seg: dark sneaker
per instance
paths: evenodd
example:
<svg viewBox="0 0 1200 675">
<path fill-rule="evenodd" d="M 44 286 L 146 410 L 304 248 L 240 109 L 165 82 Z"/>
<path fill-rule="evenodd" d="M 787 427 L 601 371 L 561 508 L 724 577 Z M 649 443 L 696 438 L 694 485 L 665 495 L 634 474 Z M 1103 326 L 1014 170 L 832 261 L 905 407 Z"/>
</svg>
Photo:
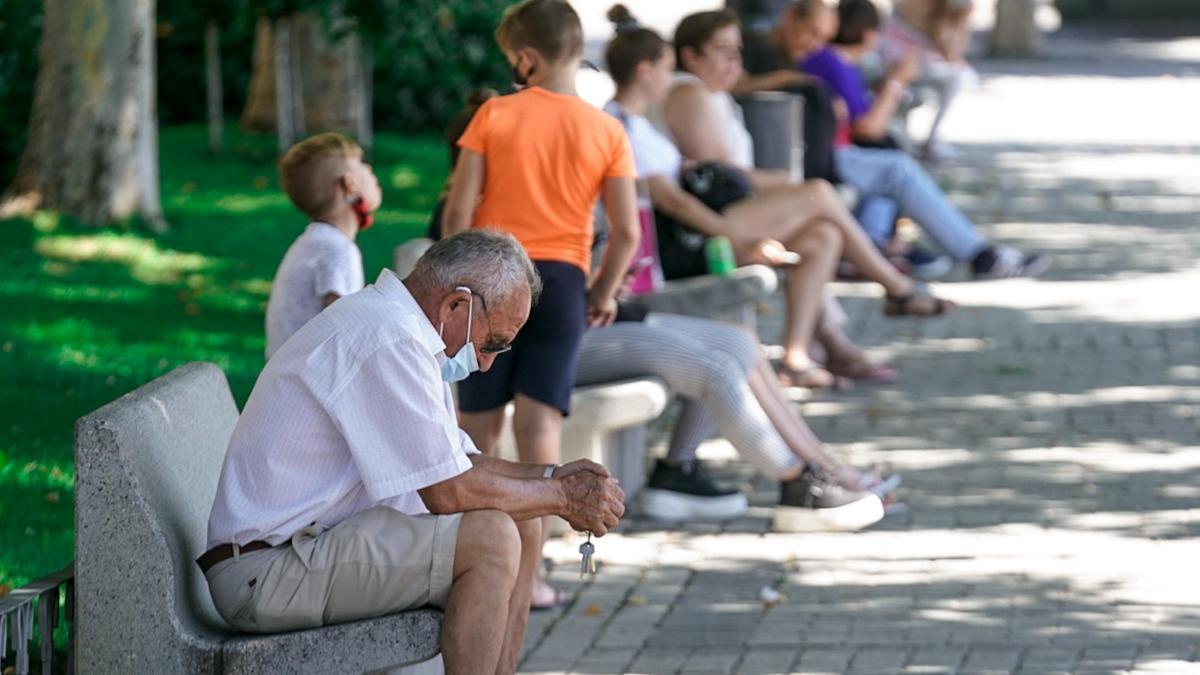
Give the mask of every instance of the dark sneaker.
<svg viewBox="0 0 1200 675">
<path fill-rule="evenodd" d="M 914 278 L 925 281 L 935 281 L 943 278 L 954 269 L 954 260 L 948 256 L 935 254 L 921 247 L 913 246 L 905 256 L 909 263 L 910 269 L 910 275 Z"/>
<path fill-rule="evenodd" d="M 744 514 L 749 506 L 745 495 L 738 490 L 725 488 L 716 483 L 708 474 L 701 462 L 697 461 L 678 463 L 658 460 L 649 480 L 642 492 L 642 506 L 644 513 L 654 519 L 670 521 L 719 520 L 734 519 Z"/>
<path fill-rule="evenodd" d="M 884 508 L 879 496 L 871 492 L 862 492 L 845 489 L 817 472 L 806 468 L 798 478 L 781 483 L 781 494 L 780 501 L 774 512 L 773 529 L 778 532 L 857 531 L 879 521 L 884 515 Z"/>
<path fill-rule="evenodd" d="M 973 263 L 973 278 L 980 281 L 1020 277 L 1036 277 L 1045 272 L 1050 266 L 1050 257 L 1036 254 L 1025 254 L 1014 248 L 1006 246 L 994 246 L 980 253 Z"/>
</svg>

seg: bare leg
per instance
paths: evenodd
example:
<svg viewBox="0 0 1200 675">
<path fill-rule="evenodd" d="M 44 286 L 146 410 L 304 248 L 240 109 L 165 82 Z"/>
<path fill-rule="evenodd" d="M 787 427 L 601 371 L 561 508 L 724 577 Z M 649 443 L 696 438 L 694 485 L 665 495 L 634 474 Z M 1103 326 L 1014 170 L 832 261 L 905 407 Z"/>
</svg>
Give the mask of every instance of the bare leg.
<svg viewBox="0 0 1200 675">
<path fill-rule="evenodd" d="M 870 484 L 878 483 L 883 477 L 876 472 L 865 474 L 859 469 L 840 463 L 828 454 L 824 444 L 784 397 L 769 365 L 761 360 L 748 375 L 746 380 L 764 412 L 788 447 L 805 465 L 813 465 L 829 470 L 840 485 L 853 490 L 862 490 L 864 479 L 870 480 Z M 780 480 L 790 480 L 798 476 L 802 468 L 782 476 Z"/>
<path fill-rule="evenodd" d="M 516 398 L 516 403 L 513 424 L 519 454 L 521 462 L 556 463 L 561 459 L 561 438 L 563 415 L 559 409 L 519 393 Z"/>
<path fill-rule="evenodd" d="M 516 524 L 507 514 L 492 509 L 466 512 L 461 520 L 456 546 L 452 584 L 443 619 L 441 645 L 446 672 L 454 675 L 513 671 L 501 669 L 501 656 L 508 627 L 495 617 L 508 616 L 520 565 L 521 541 Z"/>
<path fill-rule="evenodd" d="M 815 338 L 822 346 L 829 360 L 857 361 L 865 357 L 863 352 L 846 333 L 843 327 L 835 322 L 822 320 L 818 326 Z"/>
<path fill-rule="evenodd" d="M 537 572 L 540 568 L 541 551 L 543 539 L 541 519 L 532 519 L 516 523 L 521 542 L 520 565 L 516 582 L 509 603 L 509 610 L 504 648 L 501 655 L 498 672 L 507 673 L 515 672 L 523 645 L 529 614 L 532 589 Z"/>
<path fill-rule="evenodd" d="M 769 366 L 763 361 L 748 376 L 748 384 L 763 410 L 780 435 L 797 456 L 806 462 L 820 462 L 825 459 L 822 442 L 783 396 Z"/>
<path fill-rule="evenodd" d="M 747 238 L 773 238 L 786 243 L 818 223 L 833 223 L 843 234 L 843 255 L 869 279 L 880 284 L 890 296 L 903 296 L 913 291 L 914 284 L 883 258 L 830 184 L 821 180 L 810 180 L 797 187 L 772 191 L 733 204 L 724 213 Z"/>
<path fill-rule="evenodd" d="M 841 238 L 837 229 L 828 223 L 816 223 L 806 229 L 797 237 L 783 242 L 789 249 L 801 254 L 802 260 L 800 264 L 788 271 L 785 288 L 788 311 L 783 340 L 785 349 L 783 362 L 786 367 L 798 371 L 809 369 L 813 365 L 808 352 L 822 309 L 822 290 L 825 284 L 833 278 L 835 265 L 841 252 Z"/>
<path fill-rule="evenodd" d="M 560 410 L 519 393 L 516 398 L 515 416 L 513 424 L 520 461 L 547 464 L 561 462 L 561 437 L 563 416 Z M 549 586 L 541 575 L 539 565 L 539 574 L 534 583 L 533 598 L 537 605 L 542 606 L 553 603 L 557 591 Z M 552 520 L 548 517 L 542 520 L 541 534 L 543 543 L 548 535 Z M 541 546 L 538 550 L 539 561 L 541 554 Z"/>
<path fill-rule="evenodd" d="M 483 454 L 493 456 L 497 455 L 499 438 L 502 431 L 505 419 L 505 407 L 502 406 L 489 411 L 477 412 L 459 412 L 459 425 L 468 435 Z"/>
</svg>

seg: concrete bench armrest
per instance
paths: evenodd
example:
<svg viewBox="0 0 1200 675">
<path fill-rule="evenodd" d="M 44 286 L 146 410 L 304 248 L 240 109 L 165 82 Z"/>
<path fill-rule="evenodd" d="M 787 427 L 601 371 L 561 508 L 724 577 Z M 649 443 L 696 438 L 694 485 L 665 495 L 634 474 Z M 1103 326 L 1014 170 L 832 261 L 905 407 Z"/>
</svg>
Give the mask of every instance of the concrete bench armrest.
<svg viewBox="0 0 1200 675">
<path fill-rule="evenodd" d="M 771 268 L 761 265 L 752 265 L 738 268 L 728 277 L 705 276 L 669 282 L 663 291 L 638 297 L 653 312 L 671 313 L 710 318 L 724 318 L 740 320 L 744 309 L 752 310 L 754 304 L 768 298 L 778 287 L 778 273 Z"/>
</svg>

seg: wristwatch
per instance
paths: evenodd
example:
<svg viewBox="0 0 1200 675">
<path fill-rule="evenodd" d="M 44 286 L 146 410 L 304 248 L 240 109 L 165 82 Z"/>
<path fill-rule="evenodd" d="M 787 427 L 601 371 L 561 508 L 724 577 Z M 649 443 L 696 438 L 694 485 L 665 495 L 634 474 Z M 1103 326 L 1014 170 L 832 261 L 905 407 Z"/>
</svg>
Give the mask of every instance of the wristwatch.
<svg viewBox="0 0 1200 675">
<path fill-rule="evenodd" d="M 543 477 L 547 479 L 552 478 L 554 473 L 560 466 L 559 464 L 546 465 L 544 472 Z"/>
</svg>

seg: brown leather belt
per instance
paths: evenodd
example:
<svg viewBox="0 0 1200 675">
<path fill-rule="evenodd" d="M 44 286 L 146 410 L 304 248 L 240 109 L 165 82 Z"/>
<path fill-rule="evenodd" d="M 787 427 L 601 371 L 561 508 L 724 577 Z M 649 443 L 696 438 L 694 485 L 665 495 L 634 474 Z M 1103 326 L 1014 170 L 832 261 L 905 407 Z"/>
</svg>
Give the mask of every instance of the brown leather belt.
<svg viewBox="0 0 1200 675">
<path fill-rule="evenodd" d="M 234 555 L 234 544 L 222 544 L 212 548 L 197 558 L 196 562 L 203 573 L 207 573 L 210 568 Z M 273 547 L 265 541 L 255 540 L 239 547 L 239 555 Z"/>
</svg>

